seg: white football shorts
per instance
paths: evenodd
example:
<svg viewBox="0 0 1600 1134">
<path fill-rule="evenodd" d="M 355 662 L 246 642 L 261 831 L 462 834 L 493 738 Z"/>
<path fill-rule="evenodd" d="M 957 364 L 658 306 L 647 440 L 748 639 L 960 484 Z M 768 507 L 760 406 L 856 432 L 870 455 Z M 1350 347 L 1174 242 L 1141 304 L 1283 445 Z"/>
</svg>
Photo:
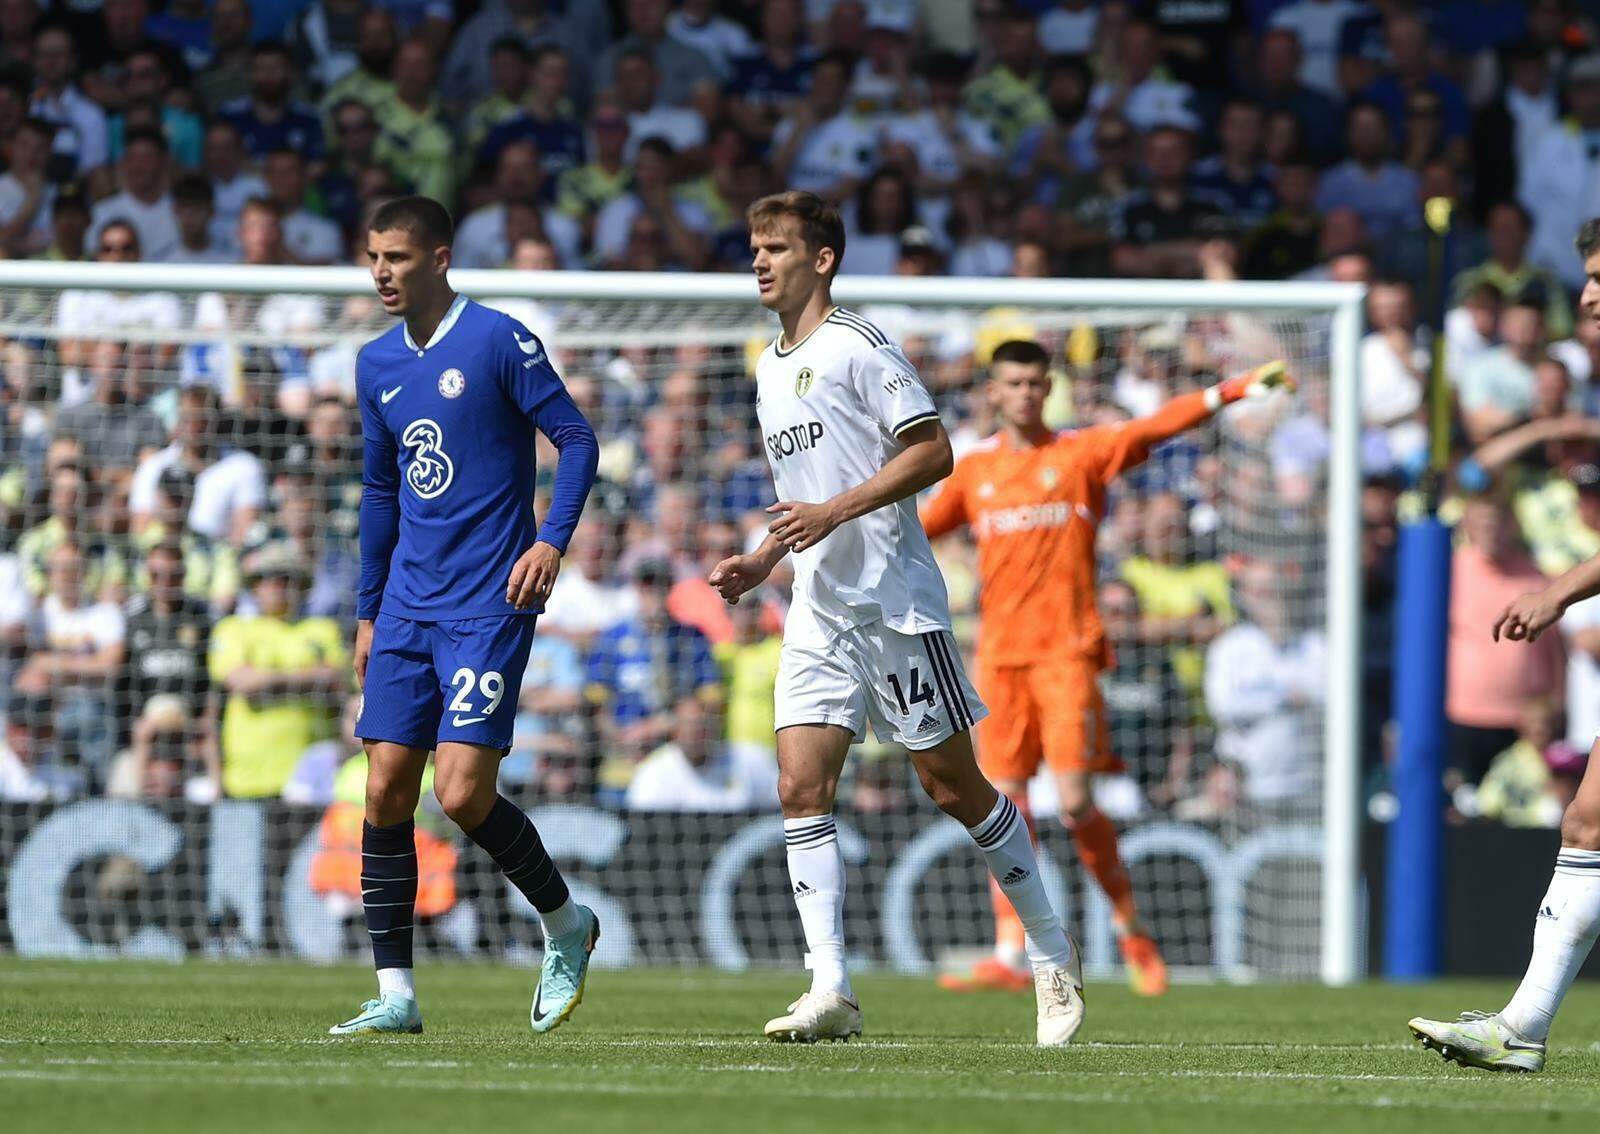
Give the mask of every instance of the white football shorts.
<svg viewBox="0 0 1600 1134">
<path fill-rule="evenodd" d="M 831 641 L 805 624 L 811 621 L 792 612 L 781 653 L 775 696 L 776 729 L 805 724 L 834 724 L 851 730 L 859 741 L 869 721 L 878 740 L 896 742 L 911 750 L 931 749 L 989 714 L 965 673 L 954 637 L 947 630 L 905 635 L 878 621 L 845 630 Z"/>
</svg>

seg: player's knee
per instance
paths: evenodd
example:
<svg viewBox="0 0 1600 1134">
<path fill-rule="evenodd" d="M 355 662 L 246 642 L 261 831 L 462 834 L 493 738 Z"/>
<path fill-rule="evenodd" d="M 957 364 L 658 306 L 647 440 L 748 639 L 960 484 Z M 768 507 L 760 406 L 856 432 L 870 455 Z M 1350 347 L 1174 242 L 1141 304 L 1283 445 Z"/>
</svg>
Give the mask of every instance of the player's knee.
<svg viewBox="0 0 1600 1134">
<path fill-rule="evenodd" d="M 483 823 L 494 804 L 494 792 L 482 792 L 471 781 L 458 777 L 443 777 L 435 775 L 434 791 L 441 808 L 449 819 L 464 831 L 471 831 Z"/>
<path fill-rule="evenodd" d="M 1083 786 L 1059 784 L 1059 808 L 1062 819 L 1070 824 L 1087 816 L 1094 806 L 1092 794 Z"/>
<path fill-rule="evenodd" d="M 370 769 L 366 786 L 365 805 L 367 822 L 375 826 L 387 826 L 406 821 L 414 815 L 419 801 L 420 790 L 416 786 L 403 782 L 397 778 L 384 776 L 375 769 Z"/>
<path fill-rule="evenodd" d="M 780 770 L 778 786 L 778 793 L 783 814 L 787 817 L 803 817 L 828 813 L 833 809 L 835 784 L 826 779 L 813 776 L 797 776 L 788 771 Z"/>
<path fill-rule="evenodd" d="M 1600 851 L 1600 816 L 1593 811 L 1582 807 L 1579 801 L 1575 801 L 1566 808 L 1561 825 L 1561 842 L 1564 847 L 1595 851 Z"/>
<path fill-rule="evenodd" d="M 919 780 L 925 792 L 935 805 L 948 814 L 952 814 L 961 809 L 962 792 L 960 783 L 934 768 L 919 765 L 917 769 Z"/>
</svg>

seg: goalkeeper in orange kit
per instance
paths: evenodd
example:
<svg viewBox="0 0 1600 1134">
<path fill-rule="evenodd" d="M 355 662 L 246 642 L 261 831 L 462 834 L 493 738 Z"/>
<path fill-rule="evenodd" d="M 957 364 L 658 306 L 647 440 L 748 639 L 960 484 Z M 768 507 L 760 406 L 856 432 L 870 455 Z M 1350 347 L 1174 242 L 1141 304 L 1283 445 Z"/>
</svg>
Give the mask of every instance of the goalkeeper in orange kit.
<svg viewBox="0 0 1600 1134">
<path fill-rule="evenodd" d="M 978 546 L 980 587 L 976 683 L 992 713 L 978 726 L 979 760 L 985 775 L 1029 817 L 1025 786 L 1043 762 L 1057 780 L 1062 819 L 1073 835 L 1079 858 L 1109 898 L 1134 991 L 1154 996 L 1167 990 L 1166 967 L 1155 944 L 1139 921 L 1128 874 L 1121 860 L 1115 828 L 1094 805 L 1090 777 L 1123 770 L 1111 748 L 1098 677 L 1113 661 L 1095 603 L 1095 541 L 1112 480 L 1145 460 L 1154 446 L 1203 422 L 1227 403 L 1294 384 L 1278 361 L 1197 392 L 1179 396 L 1145 419 L 1058 433 L 1044 424 L 1042 411 L 1051 388 L 1046 351 L 1033 341 L 1011 340 L 994 350 L 987 389 L 1000 429 L 959 461 L 921 514 L 926 531 L 934 538 L 968 526 Z M 1023 927 L 1003 895 L 991 886 L 996 918 L 996 954 L 977 965 L 970 975 L 941 979 L 947 988 L 1028 988 L 1032 981 L 1025 960 Z"/>
</svg>

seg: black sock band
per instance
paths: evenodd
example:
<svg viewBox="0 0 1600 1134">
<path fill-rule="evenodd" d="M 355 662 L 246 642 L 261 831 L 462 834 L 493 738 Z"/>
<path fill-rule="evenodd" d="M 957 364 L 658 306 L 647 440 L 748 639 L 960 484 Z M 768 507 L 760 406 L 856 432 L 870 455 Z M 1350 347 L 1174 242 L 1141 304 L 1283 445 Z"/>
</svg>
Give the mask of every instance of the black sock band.
<svg viewBox="0 0 1600 1134">
<path fill-rule="evenodd" d="M 412 819 L 402 823 L 380 827 L 363 823 L 361 889 L 366 926 L 372 941 L 376 969 L 413 968 L 413 924 L 418 885 L 418 863 L 415 844 L 415 825 Z"/>
<path fill-rule="evenodd" d="M 569 899 L 569 892 L 563 878 L 546 851 L 533 824 L 523 812 L 503 796 L 497 796 L 496 802 L 482 824 L 466 834 L 493 858 L 507 877 L 541 913 L 557 909 Z"/>
</svg>

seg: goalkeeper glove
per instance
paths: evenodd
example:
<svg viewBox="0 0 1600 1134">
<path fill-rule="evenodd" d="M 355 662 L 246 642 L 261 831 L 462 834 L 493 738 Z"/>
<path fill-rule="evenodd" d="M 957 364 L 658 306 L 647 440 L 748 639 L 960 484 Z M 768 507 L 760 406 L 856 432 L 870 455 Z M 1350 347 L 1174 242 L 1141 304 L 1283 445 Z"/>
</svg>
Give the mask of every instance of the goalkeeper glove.
<svg viewBox="0 0 1600 1134">
<path fill-rule="evenodd" d="M 1282 360 L 1273 360 L 1245 373 L 1233 376 L 1205 390 L 1204 394 L 1206 407 L 1214 414 L 1223 406 L 1248 397 L 1255 398 L 1267 397 L 1274 390 L 1283 389 L 1293 393 L 1297 386 Z"/>
</svg>

